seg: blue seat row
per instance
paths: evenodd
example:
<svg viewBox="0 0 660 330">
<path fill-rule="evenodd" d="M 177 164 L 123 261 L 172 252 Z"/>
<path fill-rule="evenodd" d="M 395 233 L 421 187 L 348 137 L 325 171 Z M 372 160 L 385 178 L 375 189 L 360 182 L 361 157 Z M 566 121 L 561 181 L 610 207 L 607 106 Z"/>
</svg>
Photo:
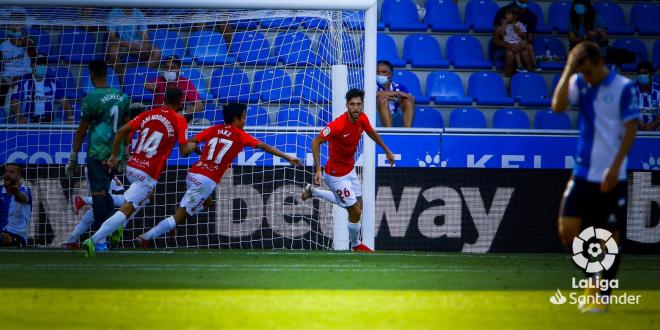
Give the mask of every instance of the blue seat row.
<svg viewBox="0 0 660 330">
<path fill-rule="evenodd" d="M 530 121 L 527 115 L 524 111 L 513 108 L 496 110 L 493 115 L 492 122 L 492 128 L 505 129 L 531 129 Z M 488 128 L 487 121 L 484 113 L 477 109 L 471 108 L 458 108 L 451 111 L 449 119 L 449 123 L 448 127 L 455 128 Z M 536 111 L 534 125 L 534 129 L 562 129 L 569 130 L 574 128 L 569 117 L 566 113 L 555 113 L 549 109 L 544 109 Z M 413 123 L 413 127 L 420 128 L 440 128 L 445 127 L 443 118 L 440 112 L 436 109 L 432 108 L 419 107 L 415 109 L 415 115 Z"/>
<path fill-rule="evenodd" d="M 449 32 L 466 32 L 470 29 L 476 32 L 492 32 L 494 18 L 499 6 L 496 2 L 489 0 L 470 0 L 465 7 L 465 20 L 461 19 L 458 7 L 452 0 L 427 0 L 424 5 L 425 11 L 425 16 L 421 20 L 417 7 L 412 0 L 384 0 L 382 4 L 380 29 L 388 28 L 392 31 L 424 31 L 430 28 L 434 31 Z M 595 2 L 594 6 L 598 12 L 608 24 L 608 30 L 613 34 L 630 35 L 637 32 L 643 35 L 655 35 L 660 34 L 660 23 L 657 19 L 660 13 L 658 6 L 652 3 L 641 3 L 633 5 L 630 12 L 631 24 L 626 23 L 623 7 L 613 2 Z M 555 1 L 549 6 L 546 25 L 545 15 L 541 7 L 533 1 L 529 1 L 528 8 L 538 16 L 537 33 L 548 33 L 554 30 L 560 33 L 567 32 L 568 23 L 571 6 L 571 1 Z"/>
</svg>

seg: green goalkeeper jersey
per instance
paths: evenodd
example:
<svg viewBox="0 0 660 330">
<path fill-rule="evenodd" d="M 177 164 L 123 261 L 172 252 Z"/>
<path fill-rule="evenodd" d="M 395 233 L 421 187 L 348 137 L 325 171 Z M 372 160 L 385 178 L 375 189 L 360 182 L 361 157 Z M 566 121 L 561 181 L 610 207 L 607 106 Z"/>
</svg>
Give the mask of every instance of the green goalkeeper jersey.
<svg viewBox="0 0 660 330">
<path fill-rule="evenodd" d="M 102 87 L 96 88 L 83 98 L 82 103 L 82 115 L 81 119 L 89 123 L 88 134 L 87 157 L 99 160 L 106 160 L 111 156 L 113 140 L 117 131 L 123 124 L 127 116 L 129 116 L 129 96 L 111 87 Z M 123 154 L 124 144 L 122 142 L 118 155 L 120 158 Z"/>
</svg>

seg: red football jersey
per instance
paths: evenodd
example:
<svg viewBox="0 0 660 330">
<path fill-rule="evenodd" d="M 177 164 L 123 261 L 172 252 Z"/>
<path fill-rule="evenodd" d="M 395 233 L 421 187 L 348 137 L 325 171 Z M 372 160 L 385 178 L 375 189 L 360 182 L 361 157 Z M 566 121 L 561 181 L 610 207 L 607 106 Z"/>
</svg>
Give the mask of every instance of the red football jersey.
<svg viewBox="0 0 660 330">
<path fill-rule="evenodd" d="M 187 123 L 183 116 L 168 108 L 160 107 L 142 113 L 128 123 L 134 131 L 139 131 L 137 144 L 132 153 L 127 165 L 140 170 L 141 170 L 157 180 L 161 174 L 172 149 L 177 141 L 180 145 L 188 143 L 186 136 L 187 132 Z"/>
<path fill-rule="evenodd" d="M 219 183 L 224 173 L 231 165 L 233 161 L 239 153 L 245 146 L 256 147 L 260 142 L 249 134 L 234 126 L 221 124 L 210 127 L 197 134 L 194 138 L 198 143 L 205 142 L 200 160 L 191 167 L 189 172 L 203 175 Z"/>
<path fill-rule="evenodd" d="M 325 141 L 329 141 L 329 159 L 325 167 L 326 173 L 333 176 L 343 176 L 349 173 L 353 170 L 355 161 L 355 154 L 363 131 L 370 132 L 374 131 L 366 115 L 363 112 L 355 123 L 351 123 L 348 117 L 348 113 L 345 113 L 324 127 L 320 134 Z"/>
</svg>

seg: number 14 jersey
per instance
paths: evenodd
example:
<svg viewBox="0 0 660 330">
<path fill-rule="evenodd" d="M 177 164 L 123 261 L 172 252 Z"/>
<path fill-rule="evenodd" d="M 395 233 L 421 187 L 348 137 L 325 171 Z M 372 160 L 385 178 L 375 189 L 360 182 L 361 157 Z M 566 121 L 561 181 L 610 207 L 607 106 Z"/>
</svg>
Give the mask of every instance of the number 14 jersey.
<svg viewBox="0 0 660 330">
<path fill-rule="evenodd" d="M 194 138 L 198 143 L 205 142 L 200 160 L 191 167 L 189 172 L 203 175 L 219 183 L 224 173 L 231 165 L 238 154 L 245 146 L 256 147 L 260 142 L 256 139 L 241 129 L 230 125 L 215 125 L 204 130 L 196 135 Z"/>
<path fill-rule="evenodd" d="M 176 142 L 182 145 L 187 143 L 187 123 L 184 117 L 173 110 L 164 107 L 160 107 L 142 113 L 128 123 L 134 131 L 139 131 L 138 140 L 134 149 L 128 162 L 128 166 L 141 170 L 157 180 L 162 172 L 173 147 Z"/>
</svg>

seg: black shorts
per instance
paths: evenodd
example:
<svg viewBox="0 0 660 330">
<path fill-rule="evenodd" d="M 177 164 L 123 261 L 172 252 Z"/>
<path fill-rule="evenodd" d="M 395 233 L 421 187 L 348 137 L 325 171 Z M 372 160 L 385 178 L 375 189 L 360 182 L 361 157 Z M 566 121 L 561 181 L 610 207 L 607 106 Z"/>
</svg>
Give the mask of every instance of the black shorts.
<svg viewBox="0 0 660 330">
<path fill-rule="evenodd" d="M 1 230 L 0 233 L 8 234 L 12 238 L 13 242 L 11 242 L 10 246 L 17 246 L 22 247 L 26 246 L 26 242 L 24 238 L 21 236 L 11 232 L 5 230 Z"/>
<path fill-rule="evenodd" d="M 619 181 L 617 185 L 612 191 L 603 194 L 600 190 L 600 183 L 589 182 L 583 179 L 577 178 L 572 178 L 567 185 L 562 201 L 560 213 L 562 217 L 573 217 L 582 218 L 582 228 L 592 226 L 606 229 L 610 231 L 619 230 L 625 230 L 627 207 L 627 181 Z"/>
<path fill-rule="evenodd" d="M 87 158 L 87 170 L 88 184 L 89 188 L 92 193 L 96 192 L 105 191 L 109 193 L 108 190 L 112 179 L 114 175 L 114 170 L 110 172 L 108 166 L 101 161 L 96 159 L 91 158 Z"/>
</svg>

